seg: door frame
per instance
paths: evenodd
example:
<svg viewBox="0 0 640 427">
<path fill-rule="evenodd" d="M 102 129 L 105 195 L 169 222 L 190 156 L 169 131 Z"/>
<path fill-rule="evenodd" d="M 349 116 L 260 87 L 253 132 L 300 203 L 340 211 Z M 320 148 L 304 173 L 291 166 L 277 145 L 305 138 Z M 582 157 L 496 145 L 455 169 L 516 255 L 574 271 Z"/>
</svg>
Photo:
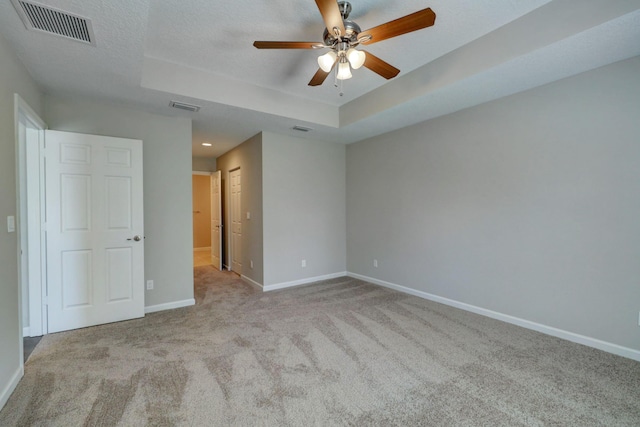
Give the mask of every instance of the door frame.
<svg viewBox="0 0 640 427">
<path fill-rule="evenodd" d="M 45 198 L 44 156 L 45 142 L 44 133 L 47 125 L 19 94 L 14 94 L 14 108 L 16 159 L 16 191 L 17 199 L 16 204 L 18 224 L 17 230 L 18 274 L 19 290 L 20 362 L 23 367 L 23 347 L 22 340 L 24 336 L 39 336 L 48 333 L 47 316 L 47 308 L 45 304 L 46 293 L 46 262 L 45 209 Z M 28 155 L 27 144 L 34 145 L 33 136 L 22 140 L 20 134 L 20 121 L 23 117 L 37 132 L 36 137 L 37 151 L 30 150 Z M 28 287 L 29 329 L 23 327 L 23 303 L 22 295 L 25 287 Z M 33 175 L 37 172 L 38 179 L 35 183 L 38 194 L 27 193 L 27 174 Z M 38 268 L 29 268 L 28 274 L 24 271 L 23 266 L 25 262 Z M 29 216 L 26 208 L 27 204 L 38 214 Z M 34 236 L 34 228 L 36 239 L 28 236 Z M 35 271 L 36 277 L 30 275 Z"/>
</svg>

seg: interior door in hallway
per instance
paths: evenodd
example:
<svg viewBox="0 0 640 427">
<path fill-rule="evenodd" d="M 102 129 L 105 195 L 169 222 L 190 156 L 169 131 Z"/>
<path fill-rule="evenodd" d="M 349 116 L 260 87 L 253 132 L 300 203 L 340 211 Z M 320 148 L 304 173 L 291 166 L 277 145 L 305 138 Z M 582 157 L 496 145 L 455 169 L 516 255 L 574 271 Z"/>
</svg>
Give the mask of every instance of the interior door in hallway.
<svg viewBox="0 0 640 427">
<path fill-rule="evenodd" d="M 222 258 L 221 256 L 222 248 L 221 229 L 222 231 L 221 212 L 221 171 L 217 171 L 212 174 L 211 179 L 211 256 L 213 266 L 219 270 L 222 270 Z"/>
<path fill-rule="evenodd" d="M 47 232 L 48 333 L 56 332 L 140 317 L 144 317 L 144 259 L 142 141 L 46 130 L 46 202 Z"/>
<path fill-rule="evenodd" d="M 241 249 L 242 231 L 241 190 L 241 171 L 239 168 L 229 172 L 230 188 L 230 205 L 231 227 L 231 270 L 239 274 L 242 274 L 242 253 Z"/>
</svg>

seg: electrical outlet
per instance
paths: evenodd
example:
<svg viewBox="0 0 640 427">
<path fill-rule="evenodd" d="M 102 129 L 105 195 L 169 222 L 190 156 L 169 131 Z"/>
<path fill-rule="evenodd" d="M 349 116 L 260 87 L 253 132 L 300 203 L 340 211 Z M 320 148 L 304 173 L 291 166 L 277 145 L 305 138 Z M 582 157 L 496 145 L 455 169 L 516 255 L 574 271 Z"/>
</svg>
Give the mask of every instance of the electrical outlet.
<svg viewBox="0 0 640 427">
<path fill-rule="evenodd" d="M 301 262 L 301 267 L 304 268 L 306 267 L 306 260 L 303 259 Z"/>
<path fill-rule="evenodd" d="M 250 268 L 253 269 L 254 267 L 253 260 L 250 260 Z"/>
<path fill-rule="evenodd" d="M 152 280 L 147 280 L 146 283 L 146 289 L 149 290 L 153 290 L 154 288 L 154 281 Z"/>
<path fill-rule="evenodd" d="M 373 265 L 376 269 L 378 266 L 378 261 L 379 260 L 375 259 L 373 261 Z"/>
</svg>

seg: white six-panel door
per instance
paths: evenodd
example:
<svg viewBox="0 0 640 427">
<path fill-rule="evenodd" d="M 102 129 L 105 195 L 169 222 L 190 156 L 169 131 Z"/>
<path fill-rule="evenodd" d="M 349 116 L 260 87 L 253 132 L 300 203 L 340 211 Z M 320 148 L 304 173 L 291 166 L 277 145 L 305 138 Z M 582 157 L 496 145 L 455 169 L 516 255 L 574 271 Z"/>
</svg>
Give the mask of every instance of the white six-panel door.
<svg viewBox="0 0 640 427">
<path fill-rule="evenodd" d="M 48 326 L 49 333 L 140 317 L 144 316 L 144 259 L 142 141 L 46 130 L 46 183 Z"/>
<path fill-rule="evenodd" d="M 222 246 L 221 231 L 222 227 L 221 216 L 221 171 L 217 171 L 212 174 L 211 179 L 211 235 L 211 253 L 213 266 L 219 270 L 222 270 L 222 263 L 221 250 Z"/>
<path fill-rule="evenodd" d="M 242 253 L 241 249 L 242 229 L 241 193 L 241 169 L 237 169 L 229 172 L 230 186 L 230 199 L 231 233 L 231 270 L 239 274 L 242 274 Z"/>
</svg>

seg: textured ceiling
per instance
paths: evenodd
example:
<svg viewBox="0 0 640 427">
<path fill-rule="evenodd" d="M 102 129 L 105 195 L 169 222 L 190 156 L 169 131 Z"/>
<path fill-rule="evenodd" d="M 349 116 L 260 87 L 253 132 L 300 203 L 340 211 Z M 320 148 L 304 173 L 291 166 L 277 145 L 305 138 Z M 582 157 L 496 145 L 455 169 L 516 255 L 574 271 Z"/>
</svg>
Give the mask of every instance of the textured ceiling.
<svg viewBox="0 0 640 427">
<path fill-rule="evenodd" d="M 44 4 L 92 19 L 96 41 L 95 47 L 40 33 L 27 31 L 9 0 L 0 0 L 0 30 L 46 93 L 106 100 L 161 114 L 187 116 L 193 119 L 195 155 L 215 157 L 262 130 L 334 142 L 349 143 L 488 101 L 640 54 L 640 0 L 409 0 L 398 2 L 375 0 L 353 0 L 350 18 L 366 29 L 430 6 L 437 14 L 435 26 L 365 47 L 369 51 L 401 69 L 400 75 L 388 82 L 365 68 L 354 71 L 354 77 L 344 82 L 342 97 L 330 76 L 322 87 L 306 86 L 317 69 L 316 57 L 323 51 L 307 50 L 257 50 L 252 46 L 253 40 L 285 40 L 320 41 L 324 24 L 313 0 L 232 1 L 176 0 L 40 0 Z M 171 99 L 202 105 L 199 113 L 185 113 L 168 108 Z M 305 135 L 290 129 L 296 124 L 315 129 Z M 210 148 L 201 147 L 203 140 L 215 144 Z"/>
</svg>

